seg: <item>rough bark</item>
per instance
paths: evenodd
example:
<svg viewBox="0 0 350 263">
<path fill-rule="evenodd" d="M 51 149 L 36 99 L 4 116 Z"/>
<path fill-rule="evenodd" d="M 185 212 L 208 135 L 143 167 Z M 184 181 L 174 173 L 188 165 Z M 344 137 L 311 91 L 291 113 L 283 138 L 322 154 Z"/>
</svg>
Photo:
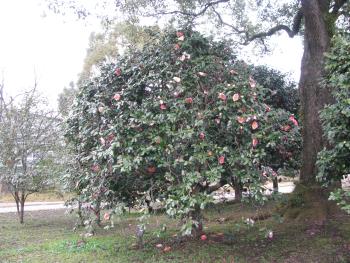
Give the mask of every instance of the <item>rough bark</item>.
<svg viewBox="0 0 350 263">
<path fill-rule="evenodd" d="M 328 10 L 323 7 L 320 0 L 305 0 L 301 2 L 303 10 L 305 30 L 304 41 L 304 52 L 301 64 L 301 73 L 299 87 L 301 102 L 302 124 L 303 122 L 302 136 L 303 140 L 302 161 L 302 167 L 300 173 L 300 182 L 305 185 L 314 185 L 316 182 L 316 176 L 317 172 L 316 165 L 317 154 L 326 144 L 322 134 L 322 128 L 319 116 L 319 111 L 328 103 L 332 101 L 330 90 L 321 87 L 320 82 L 324 73 L 324 53 L 328 51 L 330 46 L 331 33 L 327 24 Z"/>
<path fill-rule="evenodd" d="M 316 179 L 317 173 L 317 168 L 316 164 L 318 152 L 327 146 L 327 142 L 323 136 L 322 126 L 320 120 L 319 111 L 327 104 L 332 102 L 331 90 L 325 88 L 321 85 L 321 81 L 324 74 L 324 63 L 325 53 L 330 49 L 330 42 L 333 32 L 334 21 L 329 12 L 329 7 L 325 1 L 319 0 L 301 0 L 304 17 L 304 51 L 301 64 L 301 74 L 299 84 L 299 89 L 301 101 L 302 135 L 303 142 L 302 155 L 302 166 L 300 172 L 300 181 L 283 212 L 286 219 L 294 219 L 302 221 L 308 220 L 322 222 L 327 219 L 333 210 L 334 204 L 328 201 L 329 191 L 320 187 Z"/>
</svg>

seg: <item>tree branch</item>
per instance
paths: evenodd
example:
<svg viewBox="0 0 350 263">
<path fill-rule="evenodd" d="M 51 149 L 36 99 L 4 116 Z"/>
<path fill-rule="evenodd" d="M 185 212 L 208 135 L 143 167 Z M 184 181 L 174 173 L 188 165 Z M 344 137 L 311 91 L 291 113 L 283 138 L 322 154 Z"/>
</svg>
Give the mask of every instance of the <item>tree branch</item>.
<svg viewBox="0 0 350 263">
<path fill-rule="evenodd" d="M 223 21 L 222 16 L 221 17 L 220 13 L 217 12 L 214 7 L 212 8 L 214 13 L 215 13 L 219 20 L 222 25 L 229 27 L 235 31 L 235 32 L 241 34 L 246 32 L 244 30 L 240 30 L 234 26 Z"/>
<path fill-rule="evenodd" d="M 185 16 L 196 17 L 203 15 L 210 7 L 217 5 L 221 3 L 226 3 L 230 1 L 228 0 L 216 0 L 218 1 L 209 2 L 205 4 L 202 10 L 197 13 L 188 12 L 177 10 L 172 11 L 168 12 L 159 12 L 152 14 L 145 15 L 148 16 L 152 16 L 165 15 L 169 15 L 180 14 Z"/>
<path fill-rule="evenodd" d="M 303 12 L 301 8 L 300 8 L 294 18 L 293 21 L 292 29 L 285 25 L 278 25 L 272 28 L 266 32 L 257 33 L 257 34 L 251 36 L 247 36 L 247 38 L 244 44 L 246 45 L 253 41 L 257 39 L 261 39 L 266 37 L 274 35 L 276 32 L 280 31 L 284 31 L 292 38 L 298 33 L 300 29 L 303 16 Z"/>
</svg>

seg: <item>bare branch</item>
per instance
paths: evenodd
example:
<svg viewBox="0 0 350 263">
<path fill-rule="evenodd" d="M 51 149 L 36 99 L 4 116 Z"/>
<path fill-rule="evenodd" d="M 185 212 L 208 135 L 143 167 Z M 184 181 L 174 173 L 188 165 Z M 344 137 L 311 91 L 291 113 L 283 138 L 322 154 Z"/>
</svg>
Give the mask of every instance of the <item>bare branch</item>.
<svg viewBox="0 0 350 263">
<path fill-rule="evenodd" d="M 219 12 L 216 11 L 214 7 L 212 9 L 214 13 L 215 13 L 219 20 L 222 25 L 229 27 L 234 31 L 236 31 L 234 32 L 241 34 L 246 32 L 244 30 L 240 30 L 236 27 L 223 21 L 222 17 Z"/>
</svg>

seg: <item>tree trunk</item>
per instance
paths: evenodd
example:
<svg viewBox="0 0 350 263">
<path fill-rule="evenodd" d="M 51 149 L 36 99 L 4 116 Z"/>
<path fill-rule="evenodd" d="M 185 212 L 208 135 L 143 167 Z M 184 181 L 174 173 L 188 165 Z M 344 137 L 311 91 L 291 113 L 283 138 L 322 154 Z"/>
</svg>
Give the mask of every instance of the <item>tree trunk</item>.
<svg viewBox="0 0 350 263">
<path fill-rule="evenodd" d="M 276 193 L 278 192 L 278 178 L 276 175 L 273 179 L 273 192 Z"/>
<path fill-rule="evenodd" d="M 82 203 L 79 199 L 79 198 L 77 199 L 78 205 L 78 212 L 77 212 L 79 219 L 79 226 L 84 226 L 84 219 L 82 211 Z"/>
<path fill-rule="evenodd" d="M 99 199 L 96 203 L 95 210 L 95 217 L 96 215 L 95 222 L 96 224 L 101 227 L 101 202 Z"/>
<path fill-rule="evenodd" d="M 240 182 L 236 181 L 235 182 L 234 186 L 235 194 L 235 201 L 236 201 L 240 202 L 242 198 L 242 192 L 243 186 Z"/>
<path fill-rule="evenodd" d="M 302 154 L 302 165 L 300 173 L 300 184 L 296 186 L 295 190 L 283 212 L 286 219 L 295 219 L 299 221 L 317 221 L 324 222 L 332 210 L 334 205 L 327 200 L 328 196 L 327 191 L 321 188 L 316 179 L 317 173 L 316 161 L 318 153 L 327 143 L 323 135 L 319 112 L 325 105 L 332 102 L 331 90 L 324 88 L 321 84 L 322 78 L 325 72 L 324 65 L 324 54 L 330 49 L 330 41 L 333 33 L 331 29 L 334 24 L 333 19 L 329 13 L 328 1 L 318 0 L 301 0 L 304 19 L 304 52 L 301 64 L 301 73 L 299 85 L 301 104 L 302 136 L 303 141 Z"/>
<path fill-rule="evenodd" d="M 14 199 L 15 199 L 17 211 L 17 212 L 18 217 L 20 213 L 19 200 L 18 192 L 15 191 L 13 195 Z"/>
<path fill-rule="evenodd" d="M 303 127 L 302 130 L 303 145 L 302 156 L 302 165 L 300 173 L 300 182 L 305 185 L 314 185 L 316 182 L 316 177 L 317 171 L 316 166 L 317 154 L 326 144 L 322 132 L 322 128 L 319 116 L 319 112 L 326 104 L 331 102 L 332 98 L 330 90 L 322 87 L 320 83 L 324 73 L 324 53 L 328 51 L 330 46 L 330 40 L 332 36 L 326 18 L 329 16 L 328 11 L 328 7 L 323 6 L 322 0 L 303 0 L 302 5 L 305 23 L 304 46 L 304 52 L 301 64 L 301 73 L 299 87 L 301 102 L 301 115 Z"/>
<path fill-rule="evenodd" d="M 20 218 L 20 223 L 23 224 L 24 222 L 24 201 L 22 202 L 21 200 L 20 207 L 20 216 L 19 220 Z"/>
<path fill-rule="evenodd" d="M 197 237 L 202 233 L 203 229 L 203 220 L 200 207 L 197 204 L 195 208 L 195 209 L 191 214 L 192 220 L 193 220 L 197 221 L 197 225 L 193 225 L 192 228 L 192 236 Z"/>
</svg>

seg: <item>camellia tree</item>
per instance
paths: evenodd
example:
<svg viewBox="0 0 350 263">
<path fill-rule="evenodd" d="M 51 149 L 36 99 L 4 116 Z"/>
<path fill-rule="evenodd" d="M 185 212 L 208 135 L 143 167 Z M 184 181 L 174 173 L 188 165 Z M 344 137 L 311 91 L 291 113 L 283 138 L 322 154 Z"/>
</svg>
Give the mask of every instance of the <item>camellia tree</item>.
<svg viewBox="0 0 350 263">
<path fill-rule="evenodd" d="M 185 0 L 154 1 L 134 0 L 130 1 L 110 0 L 98 1 L 94 6 L 94 10 L 89 9 L 79 0 L 73 0 L 66 6 L 62 0 L 48 1 L 51 9 L 57 12 L 65 12 L 64 6 L 73 10 L 81 17 L 85 17 L 92 13 L 101 15 L 108 19 L 119 17 L 124 13 L 129 18 L 142 17 L 167 19 L 178 22 L 178 24 L 204 24 L 205 28 L 210 24 L 220 27 L 216 35 L 225 39 L 232 39 L 243 45 L 254 43 L 267 48 L 269 38 L 283 34 L 287 35 L 291 38 L 299 36 L 303 39 L 304 49 L 301 65 L 301 74 L 299 84 L 302 130 L 303 143 L 301 160 L 300 183 L 297 188 L 304 189 L 309 195 L 313 195 L 313 202 L 308 202 L 307 197 L 304 201 L 310 203 L 300 212 L 300 218 L 319 219 L 311 210 L 314 208 L 319 209 L 322 205 L 324 220 L 328 213 L 328 204 L 322 191 L 316 179 L 318 171 L 316 165 L 317 155 L 328 142 L 323 136 L 321 121 L 319 115 L 319 111 L 333 100 L 331 90 L 322 88 L 320 81 L 324 76 L 324 55 L 331 47 L 331 38 L 340 27 L 349 31 L 349 16 L 350 5 L 348 0 L 304 0 L 282 1 L 259 0 L 255 1 L 220 0 L 195 0 L 191 1 Z M 108 14 L 102 13 L 108 5 Z M 300 196 L 296 198 L 304 198 Z"/>
<path fill-rule="evenodd" d="M 121 203 L 125 204 L 145 201 L 148 196 L 164 201 L 167 214 L 181 219 L 183 223 L 182 233 L 187 234 L 198 234 L 202 229 L 201 210 L 213 200 L 210 193 L 226 183 L 238 182 L 249 189 L 250 197 L 260 201 L 264 199 L 262 184 L 268 175 L 263 169 L 272 166 L 269 151 L 281 156 L 286 167 L 298 150 L 298 124 L 293 115 L 282 110 L 276 111 L 264 102 L 272 93 L 261 86 L 251 77 L 247 66 L 243 63 L 235 63 L 234 53 L 226 42 L 215 42 L 190 29 L 179 31 L 170 31 L 154 35 L 151 42 L 147 44 L 139 51 L 131 50 L 119 58 L 117 64 L 105 64 L 100 70 L 101 74 L 80 89 L 71 116 L 68 120 L 66 136 L 75 149 L 76 155 L 85 171 L 79 177 L 75 187 L 83 187 L 81 193 L 92 210 L 96 209 L 96 204 L 102 201 L 111 212 L 105 213 L 105 219 L 110 219 L 114 206 Z"/>
</svg>

